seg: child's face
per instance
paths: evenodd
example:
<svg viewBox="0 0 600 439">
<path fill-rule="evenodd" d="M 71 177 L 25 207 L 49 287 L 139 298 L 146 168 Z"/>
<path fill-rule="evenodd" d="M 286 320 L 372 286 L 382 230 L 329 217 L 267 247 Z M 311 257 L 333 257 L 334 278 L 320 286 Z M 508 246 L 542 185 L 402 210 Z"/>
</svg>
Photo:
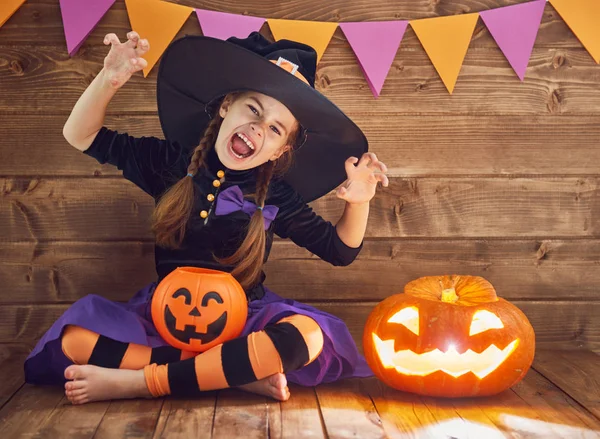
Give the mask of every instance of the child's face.
<svg viewBox="0 0 600 439">
<path fill-rule="evenodd" d="M 256 167 L 270 160 L 275 160 L 292 146 L 287 144 L 288 135 L 296 126 L 296 119 L 287 107 L 277 100 L 267 95 L 252 91 L 247 91 L 237 97 L 233 103 L 226 97 L 219 110 L 220 114 L 224 119 L 219 130 L 215 146 L 219 159 L 228 169 L 243 170 Z M 246 144 L 246 140 L 250 141 L 253 146 L 251 147 Z M 241 138 L 237 134 L 242 134 L 246 139 Z"/>
</svg>

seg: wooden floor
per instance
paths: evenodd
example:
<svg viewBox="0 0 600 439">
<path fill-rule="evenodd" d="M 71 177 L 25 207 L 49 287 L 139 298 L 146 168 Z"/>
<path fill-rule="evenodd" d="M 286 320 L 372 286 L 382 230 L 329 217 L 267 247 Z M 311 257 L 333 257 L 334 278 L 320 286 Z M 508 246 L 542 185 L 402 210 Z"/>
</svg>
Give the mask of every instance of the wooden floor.
<svg viewBox="0 0 600 439">
<path fill-rule="evenodd" d="M 283 403 L 233 389 L 209 393 L 198 399 L 163 398 L 152 400 L 125 400 L 73 406 L 64 398 L 63 388 L 32 386 L 23 382 L 22 364 L 28 349 L 21 345 L 0 345 L 0 438 L 142 438 L 174 437 L 189 438 L 377 438 L 384 437 L 399 438 L 418 437 L 441 438 L 600 438 L 600 355 L 585 351 L 539 351 L 533 367 L 521 383 L 497 396 L 479 399 L 460 399 L 448 400 L 420 397 L 390 389 L 375 379 L 352 379 L 313 388 L 290 386 L 291 399 Z"/>
</svg>

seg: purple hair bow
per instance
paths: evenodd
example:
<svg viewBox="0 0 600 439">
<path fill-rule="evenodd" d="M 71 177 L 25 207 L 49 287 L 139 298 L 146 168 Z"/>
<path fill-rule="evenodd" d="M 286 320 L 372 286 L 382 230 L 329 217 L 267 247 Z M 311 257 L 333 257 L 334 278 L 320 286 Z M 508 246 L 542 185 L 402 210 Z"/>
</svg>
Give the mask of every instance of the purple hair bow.
<svg viewBox="0 0 600 439">
<path fill-rule="evenodd" d="M 243 194 L 239 186 L 235 185 L 228 188 L 220 192 L 218 196 L 218 200 L 215 211 L 215 215 L 226 215 L 241 210 L 251 217 L 258 208 L 257 205 L 244 199 Z M 264 220 L 265 230 L 268 229 L 271 223 L 275 218 L 279 209 L 276 205 L 266 205 L 262 208 Z"/>
</svg>

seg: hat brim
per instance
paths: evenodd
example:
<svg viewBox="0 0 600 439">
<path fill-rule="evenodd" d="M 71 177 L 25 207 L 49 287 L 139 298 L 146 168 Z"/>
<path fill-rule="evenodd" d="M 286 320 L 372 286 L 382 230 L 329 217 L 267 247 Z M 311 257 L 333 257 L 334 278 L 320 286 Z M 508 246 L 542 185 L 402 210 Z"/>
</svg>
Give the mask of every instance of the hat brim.
<svg viewBox="0 0 600 439">
<path fill-rule="evenodd" d="M 187 35 L 170 44 L 163 54 L 159 68 L 157 84 L 157 96 L 158 112 L 163 132 L 168 141 L 178 142 L 186 149 L 196 148 L 210 119 L 206 106 L 215 98 L 237 90 L 253 90 L 275 98 L 287 107 L 308 132 L 305 144 L 294 153 L 293 164 L 283 178 L 301 195 L 305 202 L 310 202 L 326 194 L 346 180 L 344 161 L 351 156 L 359 157 L 368 150 L 368 142 L 361 129 L 333 103 L 318 91 L 267 59 L 245 48 L 217 38 Z"/>
</svg>

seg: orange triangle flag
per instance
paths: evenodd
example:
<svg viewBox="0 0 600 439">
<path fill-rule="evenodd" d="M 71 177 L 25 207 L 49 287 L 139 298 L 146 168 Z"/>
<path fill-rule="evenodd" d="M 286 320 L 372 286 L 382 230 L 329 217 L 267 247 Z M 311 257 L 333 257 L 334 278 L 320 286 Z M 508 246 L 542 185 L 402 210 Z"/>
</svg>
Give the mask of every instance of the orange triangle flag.
<svg viewBox="0 0 600 439">
<path fill-rule="evenodd" d="M 2 0 L 0 3 L 0 27 L 24 4 L 25 0 Z"/>
<path fill-rule="evenodd" d="M 550 0 L 550 2 L 590 54 L 596 63 L 600 63 L 600 1 L 596 0 Z"/>
<path fill-rule="evenodd" d="M 128 14 L 132 29 L 138 33 L 140 37 L 148 40 L 151 49 L 142 57 L 147 61 L 148 65 L 143 71 L 144 77 L 146 77 L 190 15 L 194 8 L 157 0 L 125 0 Z"/>
<path fill-rule="evenodd" d="M 410 21 L 411 25 L 450 94 L 452 93 L 468 48 L 479 14 L 474 13 L 451 16 L 430 18 Z"/>
<path fill-rule="evenodd" d="M 309 45 L 314 48 L 317 53 L 317 65 L 322 57 L 339 23 L 311 21 L 276 19 L 268 19 L 269 26 L 276 41 L 283 39 L 287 39 Z"/>
</svg>

